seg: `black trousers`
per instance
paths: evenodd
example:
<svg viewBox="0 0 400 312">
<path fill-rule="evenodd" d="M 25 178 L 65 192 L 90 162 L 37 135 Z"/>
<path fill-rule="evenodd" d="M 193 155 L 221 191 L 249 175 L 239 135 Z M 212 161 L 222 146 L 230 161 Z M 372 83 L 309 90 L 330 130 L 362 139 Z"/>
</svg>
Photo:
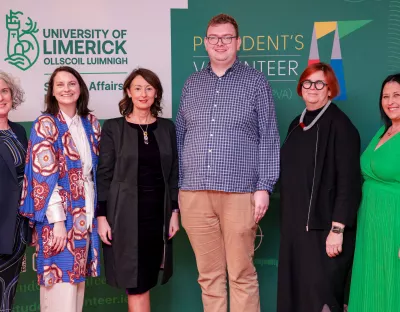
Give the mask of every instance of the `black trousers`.
<svg viewBox="0 0 400 312">
<path fill-rule="evenodd" d="M 18 215 L 17 218 L 15 232 L 15 236 L 14 246 L 12 254 L 8 254 L 6 255 L 0 254 L 0 312 L 11 312 L 20 272 L 27 243 L 26 241 L 27 233 L 26 219 Z"/>
</svg>

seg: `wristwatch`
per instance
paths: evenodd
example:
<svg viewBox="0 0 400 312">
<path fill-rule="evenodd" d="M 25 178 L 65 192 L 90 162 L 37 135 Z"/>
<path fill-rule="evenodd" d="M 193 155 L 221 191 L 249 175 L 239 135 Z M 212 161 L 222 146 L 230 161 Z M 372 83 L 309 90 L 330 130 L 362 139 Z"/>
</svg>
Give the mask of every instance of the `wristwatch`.
<svg viewBox="0 0 400 312">
<path fill-rule="evenodd" d="M 333 225 L 331 231 L 334 233 L 339 234 L 344 233 L 344 227 L 334 226 Z"/>
</svg>

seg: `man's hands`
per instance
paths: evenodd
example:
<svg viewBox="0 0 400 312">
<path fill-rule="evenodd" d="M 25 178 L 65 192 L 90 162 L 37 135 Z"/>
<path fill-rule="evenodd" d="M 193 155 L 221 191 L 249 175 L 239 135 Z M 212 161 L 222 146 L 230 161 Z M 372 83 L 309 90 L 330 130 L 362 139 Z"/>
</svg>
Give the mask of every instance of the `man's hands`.
<svg viewBox="0 0 400 312">
<path fill-rule="evenodd" d="M 254 193 L 255 208 L 254 213 L 254 217 L 255 223 L 258 223 L 264 216 L 269 206 L 269 194 L 268 192 L 263 190 L 259 190 Z"/>
</svg>

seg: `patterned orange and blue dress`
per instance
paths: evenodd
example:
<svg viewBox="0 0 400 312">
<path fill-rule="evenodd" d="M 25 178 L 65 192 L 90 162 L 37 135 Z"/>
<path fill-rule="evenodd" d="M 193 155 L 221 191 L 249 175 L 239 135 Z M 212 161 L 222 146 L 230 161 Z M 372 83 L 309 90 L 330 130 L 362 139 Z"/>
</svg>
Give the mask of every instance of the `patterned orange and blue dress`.
<svg viewBox="0 0 400 312">
<path fill-rule="evenodd" d="M 96 219 L 93 220 L 92 229 L 87 229 L 83 172 L 80 156 L 61 112 L 55 116 L 47 114 L 42 115 L 33 123 L 28 148 L 21 202 L 20 213 L 29 218 L 36 231 L 33 239 L 36 243 L 37 267 L 38 281 L 40 285 L 49 286 L 60 282 L 76 284 L 85 281 L 86 277 L 99 275 L 100 253 Z M 59 192 L 66 215 L 67 244 L 63 251 L 57 253 L 50 247 L 53 234 L 53 224 L 49 224 L 46 215 L 47 204 L 57 183 L 60 188 Z M 93 169 L 93 177 L 96 191 L 96 174 L 100 134 L 100 125 L 98 121 L 92 114 L 81 118 L 91 150 Z M 86 247 L 89 235 L 89 248 L 86 258 Z M 94 207 L 96 207 L 97 197 L 95 197 Z"/>
</svg>

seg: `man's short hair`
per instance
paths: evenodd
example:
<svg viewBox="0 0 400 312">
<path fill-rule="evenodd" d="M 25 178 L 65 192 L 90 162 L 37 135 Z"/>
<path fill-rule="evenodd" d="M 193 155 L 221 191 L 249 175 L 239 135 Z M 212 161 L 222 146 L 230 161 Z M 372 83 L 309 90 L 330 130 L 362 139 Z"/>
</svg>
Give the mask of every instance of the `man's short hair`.
<svg viewBox="0 0 400 312">
<path fill-rule="evenodd" d="M 210 26 L 213 26 L 223 24 L 232 24 L 235 29 L 236 33 L 236 37 L 239 37 L 239 30 L 238 25 L 236 21 L 232 16 L 225 14 L 220 14 L 213 17 L 212 17 L 207 26 L 206 32 L 206 36 L 207 36 L 207 32 Z"/>
</svg>

